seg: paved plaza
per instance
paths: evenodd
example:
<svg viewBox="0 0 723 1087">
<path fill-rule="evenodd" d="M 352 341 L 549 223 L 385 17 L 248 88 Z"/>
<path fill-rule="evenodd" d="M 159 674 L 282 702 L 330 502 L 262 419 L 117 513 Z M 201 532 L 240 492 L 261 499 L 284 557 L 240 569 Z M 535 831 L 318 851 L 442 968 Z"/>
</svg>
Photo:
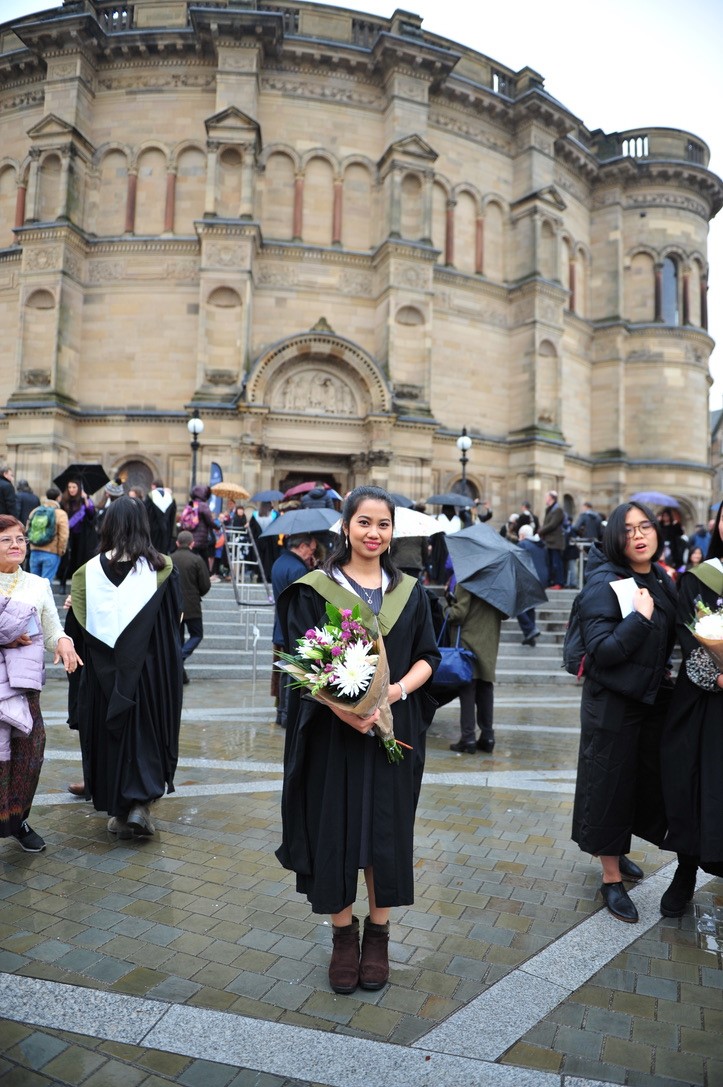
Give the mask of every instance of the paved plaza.
<svg viewBox="0 0 723 1087">
<path fill-rule="evenodd" d="M 255 687 L 249 679 L 196 680 L 186 689 L 176 792 L 154 808 L 158 832 L 150 841 L 117 842 L 106 833 L 106 818 L 65 791 L 81 775 L 77 738 L 64 724 L 65 681 L 51 678 L 42 697 L 48 735 L 45 764 L 31 822 L 49 843 L 42 855 L 24 855 L 12 841 L 0 845 L 0 1086 L 65 1084 L 89 1087 L 156 1087 L 170 1083 L 202 1087 L 293 1087 L 318 1083 L 338 1087 L 470 1087 L 578 1087 L 606 1083 L 669 1087 L 723 1084 L 723 883 L 701 876 L 693 908 L 680 920 L 661 919 L 657 903 L 672 873 L 671 857 L 635 840 L 632 855 L 648 876 L 632 893 L 642 916 L 637 926 L 618 923 L 600 908 L 598 866 L 569 840 L 579 697 L 575 686 L 498 686 L 495 755 L 458 756 L 447 749 L 458 736 L 458 703 L 439 711 L 428 738 L 427 769 L 416 822 L 416 903 L 392 912 L 391 983 L 381 991 L 335 996 L 326 981 L 331 935 L 327 919 L 315 917 L 273 855 L 278 842 L 283 733 L 274 726 L 266 674 Z"/>
</svg>

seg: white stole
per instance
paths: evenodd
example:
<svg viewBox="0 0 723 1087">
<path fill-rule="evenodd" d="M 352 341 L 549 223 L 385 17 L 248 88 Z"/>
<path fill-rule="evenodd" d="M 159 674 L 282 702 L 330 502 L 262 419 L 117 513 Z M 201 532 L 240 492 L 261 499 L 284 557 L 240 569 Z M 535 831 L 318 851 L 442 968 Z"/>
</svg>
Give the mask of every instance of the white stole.
<svg viewBox="0 0 723 1087">
<path fill-rule="evenodd" d="M 119 636 L 153 596 L 157 589 L 157 575 L 144 558 L 140 558 L 119 586 L 115 586 L 108 578 L 102 568 L 99 556 L 95 556 L 86 565 L 86 627 L 89 633 L 109 646 L 114 647 Z"/>
</svg>

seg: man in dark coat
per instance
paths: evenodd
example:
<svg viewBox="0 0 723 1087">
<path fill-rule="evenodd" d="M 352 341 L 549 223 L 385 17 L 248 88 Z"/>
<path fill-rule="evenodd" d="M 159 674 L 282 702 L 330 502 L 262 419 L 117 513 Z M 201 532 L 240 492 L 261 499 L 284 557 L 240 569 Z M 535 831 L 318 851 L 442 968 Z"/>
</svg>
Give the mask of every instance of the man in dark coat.
<svg viewBox="0 0 723 1087">
<path fill-rule="evenodd" d="M 535 568 L 535 572 L 542 586 L 547 583 L 547 564 L 544 546 L 540 542 L 533 539 L 533 526 L 527 522 L 519 528 L 518 546 L 529 554 Z M 541 635 L 536 623 L 536 615 L 535 608 L 531 608 L 517 616 L 519 626 L 523 634 L 522 644 L 535 647 L 537 638 Z"/>
<path fill-rule="evenodd" d="M 26 526 L 31 511 L 40 506 L 40 498 L 31 489 L 27 480 L 23 479 L 18 481 L 16 493 L 17 518 Z"/>
<path fill-rule="evenodd" d="M 334 501 L 328 492 L 328 489 L 323 482 L 317 481 L 314 488 L 305 494 L 301 500 L 301 507 L 305 509 L 312 508 L 334 508 Z"/>
<path fill-rule="evenodd" d="M 13 471 L 9 466 L 5 465 L 0 470 L 0 514 L 6 514 L 15 517 L 17 514 L 16 494 L 14 484 L 14 475 Z"/>
<path fill-rule="evenodd" d="M 273 565 L 271 572 L 271 580 L 274 600 L 278 600 L 283 590 L 308 572 L 317 544 L 315 538 L 309 534 L 297 534 L 285 538 L 284 549 Z M 286 728 L 289 676 L 274 667 L 272 672 L 271 693 L 277 700 L 276 725 Z M 279 659 L 279 653 L 291 651 L 285 643 L 283 629 L 277 612 L 275 616 L 272 638 L 274 662 Z"/>
<path fill-rule="evenodd" d="M 539 535 L 546 548 L 548 572 L 548 585 L 554 589 L 562 589 L 564 581 L 564 573 L 562 556 L 564 548 L 564 513 L 558 502 L 558 495 L 556 491 L 549 491 L 545 497 L 546 509 L 544 520 L 539 530 Z"/>
<path fill-rule="evenodd" d="M 185 663 L 203 639 L 203 627 L 201 598 L 207 594 L 211 585 L 209 568 L 207 562 L 192 551 L 194 539 L 191 531 L 183 530 L 178 534 L 177 547 L 171 557 L 173 564 L 179 575 L 183 605 L 183 616 L 181 622 L 183 673 L 183 684 L 191 682 L 185 669 Z M 188 638 L 183 641 L 187 630 Z"/>
</svg>

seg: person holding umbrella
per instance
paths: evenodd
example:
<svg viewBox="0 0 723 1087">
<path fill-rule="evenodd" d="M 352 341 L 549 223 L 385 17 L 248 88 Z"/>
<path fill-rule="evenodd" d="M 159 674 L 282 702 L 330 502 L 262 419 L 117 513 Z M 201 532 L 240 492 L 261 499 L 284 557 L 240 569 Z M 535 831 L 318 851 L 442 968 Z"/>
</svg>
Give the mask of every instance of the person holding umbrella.
<svg viewBox="0 0 723 1087">
<path fill-rule="evenodd" d="M 457 632 L 461 634 L 460 643 L 472 652 L 475 658 L 474 677 L 469 683 L 459 689 L 460 715 L 460 739 L 448 746 L 451 751 L 466 754 L 475 754 L 478 750 L 491 755 L 495 745 L 493 721 L 495 672 L 499 646 L 501 622 L 504 617 L 502 613 L 479 597 L 474 595 L 458 582 L 453 593 L 448 593 L 445 617 L 451 624 L 450 644 L 456 644 Z M 475 713 L 480 735 L 476 738 Z"/>
</svg>

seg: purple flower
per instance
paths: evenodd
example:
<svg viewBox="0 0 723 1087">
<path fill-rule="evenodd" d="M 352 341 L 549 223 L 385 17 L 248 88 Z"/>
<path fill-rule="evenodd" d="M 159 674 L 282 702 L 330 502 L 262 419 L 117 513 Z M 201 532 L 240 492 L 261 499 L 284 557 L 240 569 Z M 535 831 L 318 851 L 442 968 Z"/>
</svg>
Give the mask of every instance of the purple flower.
<svg viewBox="0 0 723 1087">
<path fill-rule="evenodd" d="M 342 655 L 343 651 L 342 647 L 338 646 L 333 646 L 331 649 L 331 653 L 332 657 L 337 657 Z"/>
</svg>

